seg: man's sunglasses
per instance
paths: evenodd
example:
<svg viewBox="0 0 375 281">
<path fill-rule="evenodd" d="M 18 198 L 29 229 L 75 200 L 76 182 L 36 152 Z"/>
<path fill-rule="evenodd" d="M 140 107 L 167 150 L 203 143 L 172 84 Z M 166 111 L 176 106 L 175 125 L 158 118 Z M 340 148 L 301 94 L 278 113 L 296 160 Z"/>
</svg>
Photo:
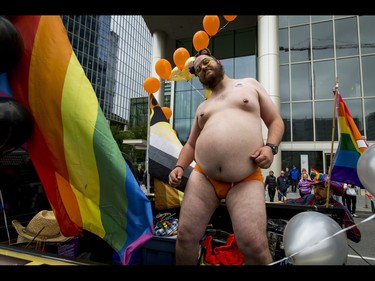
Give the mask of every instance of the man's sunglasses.
<svg viewBox="0 0 375 281">
<path fill-rule="evenodd" d="M 202 70 L 202 66 L 206 66 L 205 67 L 209 66 L 212 59 L 213 58 L 205 58 L 201 61 L 200 65 L 198 65 L 195 69 L 194 66 L 191 66 L 189 69 L 189 71 L 190 73 L 195 75 L 198 76 L 201 74 Z"/>
</svg>

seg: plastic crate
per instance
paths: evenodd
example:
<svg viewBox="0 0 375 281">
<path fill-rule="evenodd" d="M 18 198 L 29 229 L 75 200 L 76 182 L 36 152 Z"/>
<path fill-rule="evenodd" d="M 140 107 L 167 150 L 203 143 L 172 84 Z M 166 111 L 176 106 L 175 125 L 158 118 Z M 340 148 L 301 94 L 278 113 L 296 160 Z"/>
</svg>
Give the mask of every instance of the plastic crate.
<svg viewBox="0 0 375 281">
<path fill-rule="evenodd" d="M 142 265 L 175 265 L 175 256 L 176 236 L 154 236 L 142 247 Z"/>
</svg>

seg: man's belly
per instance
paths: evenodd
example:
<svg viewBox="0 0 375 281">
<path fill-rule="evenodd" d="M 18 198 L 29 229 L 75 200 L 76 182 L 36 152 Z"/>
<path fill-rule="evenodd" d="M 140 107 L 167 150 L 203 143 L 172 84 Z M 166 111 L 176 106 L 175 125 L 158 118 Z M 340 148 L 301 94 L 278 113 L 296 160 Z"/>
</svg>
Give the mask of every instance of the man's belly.
<svg viewBox="0 0 375 281">
<path fill-rule="evenodd" d="M 257 169 L 257 166 L 250 156 L 255 150 L 263 145 L 263 140 L 261 130 L 257 125 L 251 124 L 247 124 L 244 126 L 233 126 L 232 122 L 226 126 L 224 124 L 213 126 L 205 126 L 196 142 L 195 153 L 195 160 L 206 175 L 217 180 L 228 182 L 234 182 L 239 181 L 251 174 Z"/>
</svg>

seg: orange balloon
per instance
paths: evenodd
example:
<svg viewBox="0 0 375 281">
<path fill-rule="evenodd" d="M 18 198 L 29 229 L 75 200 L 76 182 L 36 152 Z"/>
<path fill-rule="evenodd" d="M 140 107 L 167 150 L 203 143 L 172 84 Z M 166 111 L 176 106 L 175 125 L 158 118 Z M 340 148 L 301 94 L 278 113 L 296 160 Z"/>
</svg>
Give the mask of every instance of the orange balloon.
<svg viewBox="0 0 375 281">
<path fill-rule="evenodd" d="M 208 35 L 213 36 L 218 32 L 220 25 L 220 20 L 218 16 L 212 15 L 214 16 L 205 16 L 203 20 L 203 26 Z"/>
<path fill-rule="evenodd" d="M 168 121 L 172 115 L 172 112 L 170 108 L 168 107 L 162 107 L 162 110 L 164 114 L 167 119 Z"/>
<path fill-rule="evenodd" d="M 186 61 L 190 56 L 189 52 L 185 48 L 181 47 L 174 51 L 173 58 L 174 62 L 178 68 L 178 69 L 183 70 Z"/>
<path fill-rule="evenodd" d="M 150 77 L 146 78 L 143 85 L 144 85 L 144 89 L 150 94 L 152 94 L 156 92 L 160 89 L 160 82 L 157 78 L 153 77 Z"/>
<path fill-rule="evenodd" d="M 156 62 L 155 67 L 156 73 L 162 78 L 167 81 L 170 76 L 172 69 L 172 67 L 169 61 L 165 59 L 160 59 Z"/>
<path fill-rule="evenodd" d="M 209 38 L 208 34 L 204 31 L 200 30 L 195 33 L 193 37 L 193 43 L 194 47 L 197 52 L 202 49 L 205 48 L 207 48 L 209 43 Z"/>
<path fill-rule="evenodd" d="M 229 22 L 233 21 L 237 16 L 238 15 L 224 15 L 224 18 Z"/>
</svg>

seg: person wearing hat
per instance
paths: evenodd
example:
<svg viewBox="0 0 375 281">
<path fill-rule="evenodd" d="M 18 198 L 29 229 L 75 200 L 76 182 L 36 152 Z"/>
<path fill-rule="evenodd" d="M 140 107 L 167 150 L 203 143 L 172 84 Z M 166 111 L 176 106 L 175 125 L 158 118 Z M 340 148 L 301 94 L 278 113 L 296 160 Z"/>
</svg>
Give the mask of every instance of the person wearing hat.
<svg viewBox="0 0 375 281">
<path fill-rule="evenodd" d="M 57 221 L 53 211 L 43 210 L 39 212 L 31 219 L 25 228 L 18 220 L 14 219 L 12 222 L 12 224 L 18 234 L 17 243 L 29 243 L 34 242 L 38 245 L 44 245 L 44 243 L 63 243 L 68 241 L 74 237 L 66 237 L 61 233 L 60 228 Z"/>
<path fill-rule="evenodd" d="M 322 181 L 313 182 L 310 184 L 313 189 L 313 194 L 309 194 L 299 198 L 289 199 L 284 200 L 283 202 L 289 204 L 295 204 L 313 206 L 325 206 L 326 204 L 327 196 L 328 180 L 327 178 Z M 348 209 L 343 205 L 339 202 L 333 198 L 333 195 L 342 196 L 344 190 L 342 185 L 335 182 L 331 181 L 330 185 L 329 200 L 329 207 L 334 208 L 340 208 L 344 210 L 343 227 L 346 228 L 353 226 L 355 223 L 352 215 Z M 356 243 L 360 242 L 361 238 L 361 233 L 359 229 L 355 226 L 346 231 L 347 238 Z"/>
</svg>

